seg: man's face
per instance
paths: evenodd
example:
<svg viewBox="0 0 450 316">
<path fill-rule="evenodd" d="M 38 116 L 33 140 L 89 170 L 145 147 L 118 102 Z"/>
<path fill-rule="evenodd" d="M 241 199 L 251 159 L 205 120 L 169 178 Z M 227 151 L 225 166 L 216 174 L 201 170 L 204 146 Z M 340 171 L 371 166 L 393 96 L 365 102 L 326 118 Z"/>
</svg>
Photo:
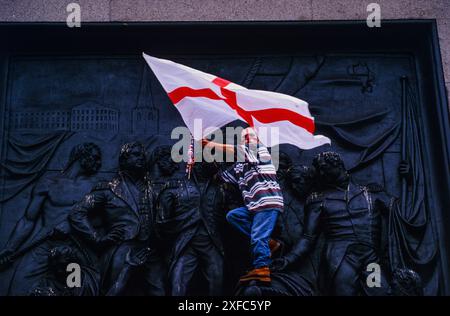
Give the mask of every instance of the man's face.
<svg viewBox="0 0 450 316">
<path fill-rule="evenodd" d="M 170 152 L 168 152 L 160 158 L 158 159 L 157 164 L 161 172 L 164 176 L 169 176 L 173 174 L 178 168 L 178 164 L 174 162 L 170 154 Z"/>
<path fill-rule="evenodd" d="M 300 195 L 303 196 L 307 195 L 310 189 L 311 184 L 307 181 L 305 176 L 304 176 L 296 178 L 292 183 L 292 189 Z"/>
<path fill-rule="evenodd" d="M 258 139 L 254 129 L 250 128 L 247 128 L 243 130 L 241 136 L 241 142 L 247 144 L 256 144 L 258 143 Z"/>
<path fill-rule="evenodd" d="M 294 166 L 291 170 L 290 175 L 292 188 L 295 193 L 302 197 L 306 197 L 312 189 L 313 185 L 313 181 L 312 170 L 305 166 Z"/>
<path fill-rule="evenodd" d="M 101 153 L 97 150 L 92 150 L 91 152 L 80 159 L 80 164 L 86 174 L 93 174 L 97 172 L 101 165 Z"/>
<path fill-rule="evenodd" d="M 336 181 L 341 178 L 341 177 L 346 171 L 343 167 L 339 166 L 335 166 L 330 163 L 329 163 L 323 159 L 320 159 L 318 163 L 317 170 L 319 177 L 324 184 L 337 184 Z"/>
<path fill-rule="evenodd" d="M 126 162 L 127 169 L 137 170 L 141 170 L 145 168 L 145 161 L 146 161 L 144 152 L 140 146 L 133 146 L 129 151 L 127 155 Z"/>
</svg>

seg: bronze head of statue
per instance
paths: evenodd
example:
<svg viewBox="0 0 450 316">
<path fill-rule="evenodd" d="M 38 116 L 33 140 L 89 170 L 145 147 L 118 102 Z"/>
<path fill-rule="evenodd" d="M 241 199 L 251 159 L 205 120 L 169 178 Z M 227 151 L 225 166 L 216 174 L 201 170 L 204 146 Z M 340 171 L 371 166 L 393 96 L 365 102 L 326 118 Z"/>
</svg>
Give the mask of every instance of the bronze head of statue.
<svg viewBox="0 0 450 316">
<path fill-rule="evenodd" d="M 291 184 L 292 190 L 301 198 L 306 198 L 313 189 L 314 185 L 314 176 L 312 168 L 304 165 L 293 165 L 289 172 L 289 181 Z"/>
<path fill-rule="evenodd" d="M 65 280 L 67 276 L 67 266 L 71 263 L 75 263 L 79 262 L 79 258 L 73 248 L 68 246 L 63 245 L 61 246 L 57 246 L 53 248 L 49 251 L 48 260 L 48 264 L 49 270 L 56 279 L 60 280 Z"/>
<path fill-rule="evenodd" d="M 100 148 L 94 143 L 90 142 L 86 142 L 75 146 L 72 149 L 67 163 L 62 172 L 66 172 L 74 163 L 78 161 L 81 169 L 84 174 L 88 175 L 92 175 L 96 173 L 101 167 L 102 161 L 102 157 Z"/>
<path fill-rule="evenodd" d="M 343 161 L 341 157 L 338 153 L 330 151 L 319 153 L 314 159 L 312 163 L 319 185 L 326 187 L 331 186 L 341 187 L 347 184 L 349 179 L 349 176 Z"/>
<path fill-rule="evenodd" d="M 176 170 L 178 170 L 179 165 L 175 162 L 173 160 L 171 156 L 171 146 L 167 145 L 161 145 L 163 146 L 159 146 L 153 151 L 152 158 L 152 163 L 156 165 L 159 169 L 160 173 L 164 176 L 170 176 L 174 174 Z"/>
<path fill-rule="evenodd" d="M 146 156 L 145 149 L 142 143 L 138 142 L 130 142 L 132 143 L 127 143 L 122 146 L 120 151 L 119 158 L 119 167 L 120 171 L 125 172 L 136 174 L 144 174 L 146 167 Z"/>
<path fill-rule="evenodd" d="M 400 268 L 393 271 L 392 277 L 392 281 L 390 287 L 390 294 L 394 296 L 423 296 L 423 291 L 422 282 L 420 277 L 414 270 L 404 268 Z"/>
<path fill-rule="evenodd" d="M 279 155 L 279 161 L 277 173 L 277 178 L 280 180 L 285 180 L 285 179 L 288 175 L 292 166 L 292 160 L 288 154 L 280 150 Z"/>
</svg>

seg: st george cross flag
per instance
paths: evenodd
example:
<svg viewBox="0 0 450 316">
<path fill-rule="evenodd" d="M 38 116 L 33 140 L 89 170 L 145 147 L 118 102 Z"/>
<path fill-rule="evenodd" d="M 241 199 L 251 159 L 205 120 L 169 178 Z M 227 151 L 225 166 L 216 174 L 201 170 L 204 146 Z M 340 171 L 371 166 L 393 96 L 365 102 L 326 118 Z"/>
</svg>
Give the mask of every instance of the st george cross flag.
<svg viewBox="0 0 450 316">
<path fill-rule="evenodd" d="M 330 142 L 329 138 L 321 135 L 314 135 L 315 127 L 314 120 L 309 111 L 307 102 L 291 96 L 274 92 L 248 89 L 221 78 L 171 61 L 150 56 L 143 53 L 144 58 L 160 82 L 172 102 L 180 113 L 185 123 L 196 139 L 206 136 L 211 132 L 211 128 L 219 128 L 238 119 L 245 122 L 256 130 L 258 137 L 263 144 L 269 147 L 284 143 L 292 144 L 302 149 L 310 149 Z M 197 118 L 202 120 L 202 135 L 198 135 L 194 130 L 194 122 Z"/>
</svg>

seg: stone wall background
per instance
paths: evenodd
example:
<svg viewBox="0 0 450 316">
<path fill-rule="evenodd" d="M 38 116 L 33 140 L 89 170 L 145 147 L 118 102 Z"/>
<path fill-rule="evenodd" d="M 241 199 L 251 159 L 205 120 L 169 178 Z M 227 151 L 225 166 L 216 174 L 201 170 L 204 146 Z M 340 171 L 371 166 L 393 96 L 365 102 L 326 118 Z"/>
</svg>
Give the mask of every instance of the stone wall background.
<svg viewBox="0 0 450 316">
<path fill-rule="evenodd" d="M 0 22 L 33 22 L 66 21 L 67 15 L 66 8 L 68 3 L 75 2 L 81 6 L 81 22 L 95 22 L 160 21 L 246 21 L 257 20 L 261 21 L 278 20 L 307 21 L 330 20 L 365 20 L 368 14 L 366 10 L 368 3 L 377 2 L 381 7 L 381 19 L 436 19 L 437 23 L 446 85 L 450 92 L 450 0 L 127 0 L 0 0 Z"/>
</svg>

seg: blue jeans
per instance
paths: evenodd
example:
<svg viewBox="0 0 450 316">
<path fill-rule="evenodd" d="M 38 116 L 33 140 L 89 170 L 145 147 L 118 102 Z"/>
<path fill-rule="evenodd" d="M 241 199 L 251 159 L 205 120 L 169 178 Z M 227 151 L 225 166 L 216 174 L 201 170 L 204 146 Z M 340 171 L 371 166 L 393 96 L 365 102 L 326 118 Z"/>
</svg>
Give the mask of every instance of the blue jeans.
<svg viewBox="0 0 450 316">
<path fill-rule="evenodd" d="M 253 264 L 254 268 L 259 268 L 265 266 L 269 266 L 271 262 L 271 254 L 269 244 L 271 234 L 275 226 L 279 210 L 277 209 L 272 209 L 256 212 L 251 212 L 245 207 L 239 207 L 228 212 L 226 218 L 229 223 L 250 238 L 253 256 Z"/>
</svg>

